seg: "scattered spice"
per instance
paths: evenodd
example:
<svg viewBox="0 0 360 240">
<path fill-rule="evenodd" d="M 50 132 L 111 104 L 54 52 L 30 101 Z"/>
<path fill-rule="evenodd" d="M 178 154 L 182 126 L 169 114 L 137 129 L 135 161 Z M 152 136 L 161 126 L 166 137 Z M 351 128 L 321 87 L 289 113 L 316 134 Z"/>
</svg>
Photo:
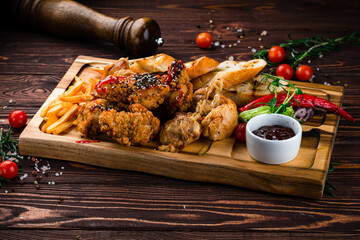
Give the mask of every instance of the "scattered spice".
<svg viewBox="0 0 360 240">
<path fill-rule="evenodd" d="M 58 204 L 61 204 L 64 200 L 65 199 L 61 196 L 60 195 L 58 202 Z"/>
<path fill-rule="evenodd" d="M 260 35 L 263 36 L 267 36 L 267 34 L 268 34 L 266 30 L 263 30 Z"/>
</svg>

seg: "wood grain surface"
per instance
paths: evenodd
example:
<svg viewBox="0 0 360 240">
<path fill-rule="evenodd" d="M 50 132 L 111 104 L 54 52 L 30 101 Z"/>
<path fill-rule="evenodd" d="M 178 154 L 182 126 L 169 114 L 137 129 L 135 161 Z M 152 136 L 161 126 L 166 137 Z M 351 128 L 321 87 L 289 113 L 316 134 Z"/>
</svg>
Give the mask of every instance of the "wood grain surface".
<svg viewBox="0 0 360 240">
<path fill-rule="evenodd" d="M 315 83 L 344 86 L 343 108 L 357 119 L 355 123 L 340 119 L 339 125 L 330 162 L 339 164 L 328 177 L 330 183 L 336 188 L 334 197 L 325 194 L 321 200 L 310 200 L 297 197 L 290 197 L 219 184 L 186 181 L 142 173 L 110 169 L 50 159 L 39 159 L 40 166 L 48 164 L 52 167 L 40 182 L 40 190 L 35 189 L 32 160 L 26 158 L 21 166 L 28 175 L 22 186 L 16 179 L 0 188 L 0 239 L 203 239 L 359 239 L 360 223 L 360 81 L 360 46 L 346 44 L 338 51 L 325 54 L 323 58 L 313 58 L 309 64 L 315 71 Z M 102 1 L 89 0 L 80 2 L 104 14 L 114 17 L 151 17 L 158 21 L 166 44 L 157 51 L 166 53 L 186 62 L 204 55 L 223 61 L 231 56 L 238 60 L 250 60 L 253 54 L 248 47 L 270 46 L 285 41 L 289 32 L 294 39 L 320 35 L 326 38 L 333 38 L 360 30 L 360 3 L 356 1 L 220 1 Z M 78 55 L 83 55 L 113 59 L 125 56 L 125 52 L 119 50 L 109 43 L 57 37 L 43 31 L 16 24 L 2 13 L 0 36 L 0 126 L 9 129 L 7 117 L 14 109 L 23 109 L 31 119 L 56 86 Z M 200 49 L 193 43 L 196 35 L 203 31 L 210 31 L 226 48 Z M 240 27 L 247 34 L 236 47 L 232 45 L 239 40 L 237 31 Z M 257 41 L 264 29 L 269 34 Z M 23 129 L 15 130 L 15 137 L 19 136 Z M 213 21 L 214 28 L 210 28 L 209 20 Z M 17 102 L 9 103 L 10 98 Z"/>
</svg>

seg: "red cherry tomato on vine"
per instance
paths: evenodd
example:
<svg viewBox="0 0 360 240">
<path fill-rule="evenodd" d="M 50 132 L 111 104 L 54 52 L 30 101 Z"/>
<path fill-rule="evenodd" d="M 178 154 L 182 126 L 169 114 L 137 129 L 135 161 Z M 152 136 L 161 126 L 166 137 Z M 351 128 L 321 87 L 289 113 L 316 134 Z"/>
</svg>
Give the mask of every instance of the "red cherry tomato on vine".
<svg viewBox="0 0 360 240">
<path fill-rule="evenodd" d="M 0 163 L 0 176 L 7 179 L 11 179 L 15 177 L 16 176 L 18 172 L 18 168 L 16 164 L 12 161 L 8 160 L 6 160 Z"/>
<path fill-rule="evenodd" d="M 24 111 L 18 110 L 14 110 L 16 111 L 11 112 L 8 118 L 10 125 L 15 128 L 21 128 L 25 126 L 27 122 L 27 116 Z"/>
<path fill-rule="evenodd" d="M 199 47 L 202 48 L 208 48 L 212 45 L 213 39 L 212 35 L 210 33 L 204 32 L 199 34 L 198 34 L 196 38 L 196 42 Z"/>
<path fill-rule="evenodd" d="M 285 52 L 283 48 L 279 46 L 273 46 L 275 47 L 271 47 L 268 53 L 268 57 L 271 62 L 278 63 L 282 62 L 285 58 Z"/>
<path fill-rule="evenodd" d="M 243 123 L 239 124 L 235 127 L 234 132 L 235 138 L 241 141 L 246 141 L 246 123 Z"/>
<path fill-rule="evenodd" d="M 282 76 L 284 79 L 289 80 L 293 77 L 293 70 L 291 66 L 287 64 L 282 64 L 278 66 L 276 70 L 276 75 L 278 76 Z"/>
<path fill-rule="evenodd" d="M 298 67 L 296 71 L 296 75 L 299 80 L 304 81 L 309 81 L 311 78 L 313 74 L 313 71 L 311 67 L 307 65 L 302 65 Z"/>
</svg>

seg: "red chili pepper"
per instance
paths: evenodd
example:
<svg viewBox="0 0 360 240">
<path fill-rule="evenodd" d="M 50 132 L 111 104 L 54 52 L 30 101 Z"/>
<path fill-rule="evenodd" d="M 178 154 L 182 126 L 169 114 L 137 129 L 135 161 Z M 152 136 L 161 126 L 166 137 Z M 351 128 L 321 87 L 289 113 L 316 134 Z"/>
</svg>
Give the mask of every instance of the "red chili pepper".
<svg viewBox="0 0 360 240">
<path fill-rule="evenodd" d="M 350 121 L 355 122 L 355 119 L 351 116 L 344 110 L 336 105 L 324 99 L 309 95 L 305 94 L 296 95 L 290 100 L 291 106 L 295 106 L 312 108 L 317 107 L 322 108 L 329 112 L 337 114 L 342 117 Z M 263 106 L 273 98 L 274 98 L 274 95 L 268 95 L 261 98 L 257 99 L 250 103 L 240 108 L 240 112 L 245 111 L 254 107 Z M 287 95 L 286 93 L 282 93 L 277 95 L 277 105 L 281 104 L 285 99 Z"/>
</svg>

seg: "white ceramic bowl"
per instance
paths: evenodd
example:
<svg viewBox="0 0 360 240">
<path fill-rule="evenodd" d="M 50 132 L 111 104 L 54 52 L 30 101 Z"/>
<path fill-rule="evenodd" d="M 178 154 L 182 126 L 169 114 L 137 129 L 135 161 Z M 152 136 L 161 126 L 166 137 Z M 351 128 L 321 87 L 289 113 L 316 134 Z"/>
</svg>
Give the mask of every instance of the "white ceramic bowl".
<svg viewBox="0 0 360 240">
<path fill-rule="evenodd" d="M 248 151 L 251 157 L 258 161 L 268 164 L 280 164 L 288 162 L 294 159 L 297 155 L 301 144 L 302 132 L 302 127 L 298 121 L 288 116 L 280 114 L 264 114 L 255 117 L 251 119 L 247 124 L 246 129 L 246 143 Z M 274 125 L 279 125 L 292 128 L 295 134 L 295 136 L 285 140 L 270 140 L 259 137 L 251 132 L 254 131 L 264 126 L 272 126 Z"/>
</svg>

